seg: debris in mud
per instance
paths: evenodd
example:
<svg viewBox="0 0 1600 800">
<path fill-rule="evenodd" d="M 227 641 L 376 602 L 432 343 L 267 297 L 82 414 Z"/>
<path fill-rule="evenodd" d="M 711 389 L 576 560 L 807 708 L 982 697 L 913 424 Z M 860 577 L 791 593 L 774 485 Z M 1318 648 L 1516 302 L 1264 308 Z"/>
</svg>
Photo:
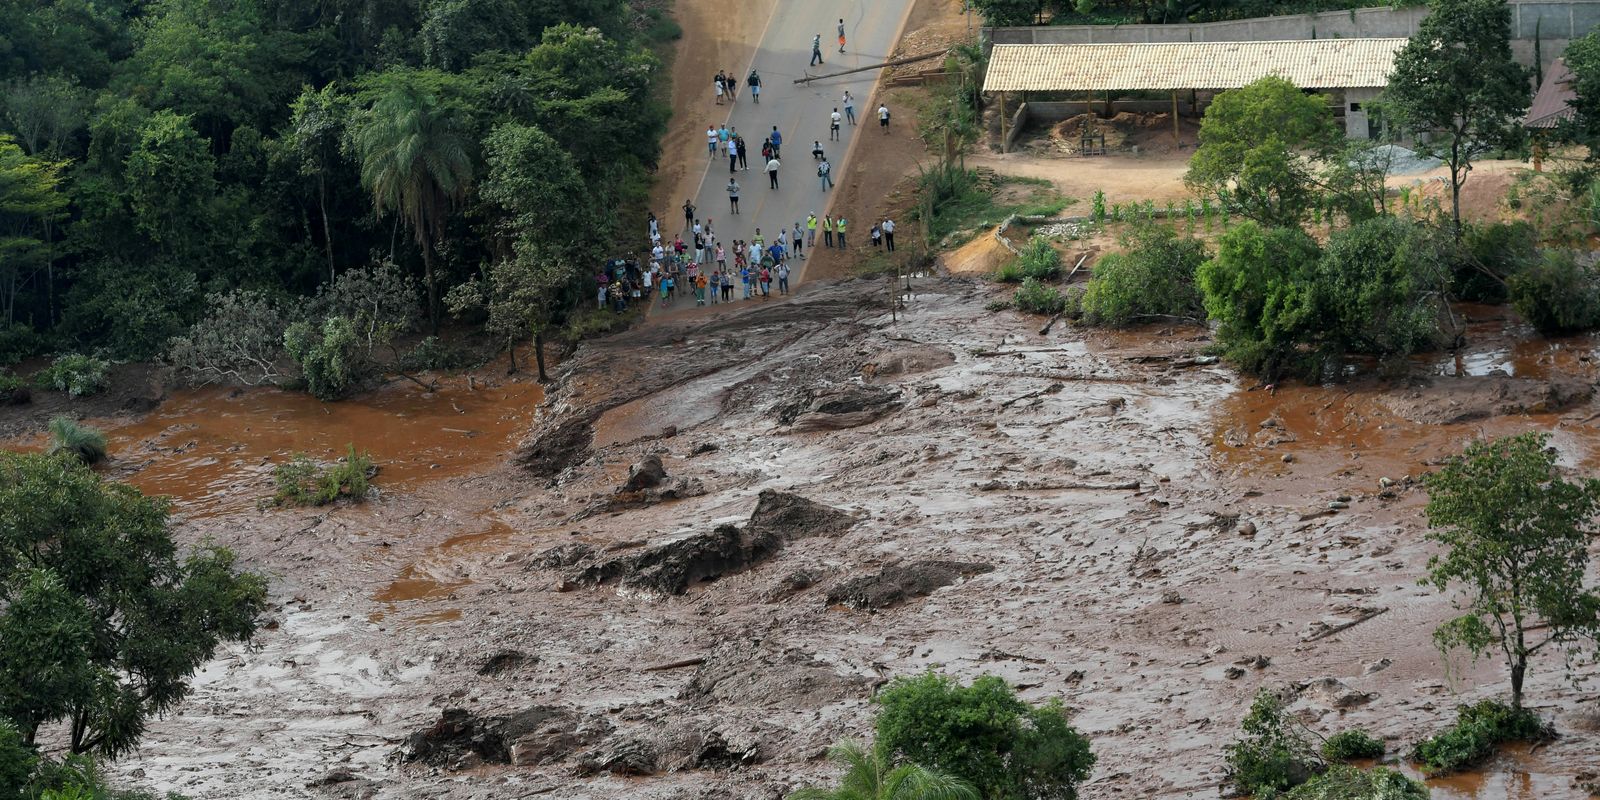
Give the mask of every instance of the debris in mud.
<svg viewBox="0 0 1600 800">
<path fill-rule="evenodd" d="M 578 775 L 586 776 L 604 772 L 619 776 L 643 776 L 694 769 L 727 770 L 761 762 L 764 758 L 759 741 L 747 733 L 730 740 L 723 732 L 702 726 L 669 726 L 650 736 L 618 737 L 581 757 L 576 770 Z"/>
<path fill-rule="evenodd" d="M 529 657 L 520 651 L 509 649 L 504 649 L 497 652 L 484 662 L 477 671 L 480 676 L 489 676 L 498 675 L 515 669 L 526 663 L 537 663 L 538 659 Z"/>
<path fill-rule="evenodd" d="M 1334 710 L 1345 710 L 1366 704 L 1372 700 L 1374 696 L 1353 689 L 1339 680 L 1331 677 L 1324 677 L 1305 684 L 1297 684 L 1295 688 L 1302 699 Z"/>
<path fill-rule="evenodd" d="M 991 491 L 1083 490 L 1092 491 L 1137 491 L 1141 485 L 1139 481 L 1130 481 L 1115 483 L 1101 483 L 1066 482 L 1043 480 L 1028 480 L 1004 481 L 994 479 L 974 485 L 977 490 L 986 492 Z"/>
<path fill-rule="evenodd" d="M 536 477 L 553 479 L 580 462 L 587 456 L 593 443 L 594 431 L 593 422 L 599 417 L 599 412 L 593 412 L 587 415 L 570 417 L 546 426 L 518 451 L 514 460 Z"/>
<path fill-rule="evenodd" d="M 1395 413 L 1413 422 L 1424 424 L 1450 424 L 1507 415 L 1553 413 L 1590 400 L 1594 394 L 1594 385 L 1583 381 L 1560 379 L 1547 381 L 1493 374 L 1455 378 L 1437 378 L 1410 392 L 1385 394 L 1381 399 Z"/>
<path fill-rule="evenodd" d="M 611 732 L 612 726 L 603 719 L 582 717 L 570 710 L 549 706 L 534 706 L 509 716 L 479 717 L 464 709 L 446 709 L 436 723 L 409 736 L 401 747 L 400 756 L 403 761 L 424 763 L 434 766 L 451 767 L 470 762 L 473 755 L 486 762 L 528 766 L 550 763 L 592 744 Z"/>
<path fill-rule="evenodd" d="M 872 680 L 865 676 L 841 674 L 833 667 L 797 650 L 773 651 L 748 642 L 723 644 L 700 665 L 687 685 L 679 694 L 679 699 L 712 706 L 756 702 L 770 708 L 797 709 L 820 708 L 843 700 L 866 697 L 872 689 Z"/>
<path fill-rule="evenodd" d="M 625 483 L 617 489 L 617 493 L 638 492 L 659 486 L 663 483 L 667 476 L 663 463 L 659 455 L 651 454 L 630 469 L 629 477 Z"/>
<path fill-rule="evenodd" d="M 566 580 L 570 585 L 597 585 L 613 583 L 623 587 L 665 594 L 683 594 L 691 585 L 753 566 L 771 557 L 790 542 L 810 536 L 834 536 L 855 524 L 855 518 L 844 512 L 786 493 L 766 489 L 761 494 L 749 522 L 743 529 L 733 525 L 722 525 L 707 533 L 696 534 L 650 547 L 642 552 L 600 560 L 593 549 L 580 544 L 566 544 L 547 551 L 537 558 L 534 564 L 547 569 L 578 567 Z"/>
<path fill-rule="evenodd" d="M 816 584 L 819 580 L 817 576 L 810 571 L 801 569 L 791 573 L 780 579 L 776 585 L 765 593 L 764 598 L 766 602 L 775 602 L 787 598 Z"/>
<path fill-rule="evenodd" d="M 929 595 L 936 590 L 973 576 L 993 571 L 993 565 L 974 562 L 927 560 L 886 566 L 876 574 L 849 579 L 832 588 L 827 595 L 828 604 L 840 604 L 860 610 L 879 610 L 888 608 L 909 600 Z"/>
<path fill-rule="evenodd" d="M 844 429 L 856 427 L 872 422 L 898 410 L 904 405 L 899 391 L 883 387 L 848 384 L 847 385 L 806 392 L 797 400 L 776 410 L 780 422 L 790 426 L 796 432 Z"/>
<path fill-rule="evenodd" d="M 720 450 L 720 445 L 710 442 L 699 442 L 689 451 L 688 456 L 691 457 L 716 452 Z"/>
<path fill-rule="evenodd" d="M 909 375 L 930 371 L 955 364 L 955 357 L 953 353 L 943 348 L 931 345 L 916 345 L 880 353 L 862 367 L 862 373 L 868 377 L 878 379 Z"/>
</svg>

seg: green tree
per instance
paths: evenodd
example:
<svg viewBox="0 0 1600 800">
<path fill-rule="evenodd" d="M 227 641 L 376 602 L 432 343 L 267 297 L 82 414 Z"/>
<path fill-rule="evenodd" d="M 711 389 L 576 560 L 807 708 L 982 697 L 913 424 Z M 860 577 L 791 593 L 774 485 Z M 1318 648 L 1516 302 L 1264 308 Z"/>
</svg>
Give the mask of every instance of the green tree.
<svg viewBox="0 0 1600 800">
<path fill-rule="evenodd" d="M 1561 476 L 1546 433 L 1529 433 L 1470 444 L 1461 456 L 1427 478 L 1429 539 L 1446 549 L 1429 560 L 1429 573 L 1424 582 L 1442 591 L 1458 585 L 1467 595 L 1457 606 L 1466 613 L 1438 627 L 1433 637 L 1442 652 L 1462 647 L 1475 658 L 1498 650 L 1510 674 L 1512 708 L 1520 711 L 1525 677 L 1532 657 L 1546 648 L 1571 651 L 1586 642 L 1600 643 L 1600 591 L 1584 587 L 1590 545 L 1597 531 L 1593 518 L 1600 509 L 1600 480 L 1567 481 Z"/>
<path fill-rule="evenodd" d="M 1312 335 L 1315 310 L 1311 284 L 1320 254 L 1317 244 L 1299 228 L 1264 228 L 1250 220 L 1226 231 L 1219 240 L 1216 254 L 1197 269 L 1196 278 L 1209 317 L 1220 323 L 1216 339 L 1228 358 L 1242 369 L 1274 380 L 1298 361 L 1302 344 Z"/>
<path fill-rule="evenodd" d="M 895 765 L 888 755 L 878 750 L 868 748 L 857 742 L 844 741 L 829 748 L 829 758 L 846 769 L 836 789 L 809 787 L 787 795 L 788 800 L 981 800 L 977 792 L 967 781 L 913 764 Z"/>
<path fill-rule="evenodd" d="M 300 176 L 316 178 L 318 209 L 321 217 L 330 282 L 335 278 L 334 234 L 329 220 L 328 175 L 340 161 L 339 149 L 345 122 L 349 115 L 346 98 L 337 92 L 335 85 L 330 84 L 318 90 L 306 86 L 290 106 L 291 122 L 285 139 Z"/>
<path fill-rule="evenodd" d="M 1543 251 L 1538 260 L 1515 273 L 1507 281 L 1507 291 L 1510 301 L 1520 316 L 1542 334 L 1549 336 L 1574 333 L 1600 326 L 1600 277 L 1593 268 L 1579 264 L 1572 254 L 1558 251 Z"/>
<path fill-rule="evenodd" d="M 1487 151 L 1508 145 L 1520 132 L 1519 121 L 1529 102 L 1528 71 L 1513 60 L 1510 45 L 1511 12 L 1505 0 L 1432 0 L 1418 30 L 1398 53 L 1383 102 L 1398 122 L 1412 132 L 1440 137 L 1440 155 L 1450 170 L 1453 230 L 1457 240 L 1461 234 L 1460 191 L 1470 172 L 1473 160 Z"/>
<path fill-rule="evenodd" d="M 62 164 L 26 155 L 11 137 L 0 134 L 0 301 L 4 306 L 4 322 L 8 325 L 16 320 L 16 298 L 39 268 L 48 263 L 47 224 L 62 217 L 68 198 L 60 190 Z"/>
<path fill-rule="evenodd" d="M 411 227 L 423 259 L 430 322 L 435 333 L 438 326 L 439 294 L 434 265 L 434 246 L 443 235 L 445 220 L 452 206 L 465 197 L 472 177 L 472 161 L 466 140 L 458 134 L 437 101 L 401 76 L 358 120 L 354 138 L 360 156 L 362 185 L 370 191 L 374 207 L 379 214 L 395 212 Z"/>
<path fill-rule="evenodd" d="M 943 675 L 930 672 L 914 678 L 899 678 L 889 684 L 876 699 L 881 709 L 876 722 L 879 752 L 895 759 L 924 766 L 969 781 L 984 798 L 1047 799 L 1074 800 L 1078 784 L 1087 779 L 1095 760 L 1088 741 L 1070 725 L 1066 712 L 1057 699 L 1037 708 L 1021 701 L 1001 677 L 982 676 L 966 687 Z"/>
<path fill-rule="evenodd" d="M 1241 736 L 1224 749 L 1228 781 L 1241 793 L 1267 798 L 1304 783 L 1327 769 L 1313 740 L 1314 734 L 1287 712 L 1282 698 L 1270 690 L 1260 689 L 1240 726 Z"/>
<path fill-rule="evenodd" d="M 31 155 L 61 158 L 66 154 L 68 141 L 87 125 L 89 95 L 76 81 L 65 75 L 45 75 L 35 74 L 8 82 L 0 90 L 0 107 L 4 108 L 6 120 L 16 132 L 20 142 Z"/>
<path fill-rule="evenodd" d="M 1268 76 L 1242 88 L 1221 93 L 1207 109 L 1199 133 L 1199 144 L 1184 180 L 1199 192 L 1211 195 L 1248 217 L 1269 225 L 1292 225 L 1302 221 L 1316 196 L 1315 166 L 1336 153 L 1344 142 L 1322 97 L 1305 93 L 1284 78 Z"/>
<path fill-rule="evenodd" d="M 1331 235 L 1315 270 L 1313 294 L 1317 313 L 1316 330 L 1327 359 L 1353 352 L 1384 356 L 1402 356 L 1430 348 L 1440 340 L 1440 317 L 1448 312 L 1446 293 L 1450 275 L 1443 248 L 1429 228 L 1393 216 L 1365 220 Z"/>
<path fill-rule="evenodd" d="M 1592 30 L 1584 36 L 1570 42 L 1563 56 L 1572 78 L 1570 85 L 1575 97 L 1568 103 L 1574 112 L 1574 118 L 1561 131 L 1563 137 L 1588 146 L 1588 160 L 1600 160 L 1600 30 Z"/>
<path fill-rule="evenodd" d="M 992 26 L 1017 26 L 1034 24 L 1044 6 L 1043 0 L 972 0 L 972 4 L 983 16 L 986 22 Z"/>
<path fill-rule="evenodd" d="M 34 772 L 37 756 L 33 748 L 25 744 L 21 735 L 11 723 L 0 719 L 0 800 L 29 800 L 24 792 Z"/>
<path fill-rule="evenodd" d="M 1199 317 L 1203 312 L 1201 296 L 1195 285 L 1196 270 L 1208 257 L 1203 243 L 1191 237 L 1181 237 L 1170 226 L 1148 224 L 1140 226 L 1124 236 L 1125 252 L 1104 256 L 1094 265 L 1093 273 L 1082 299 L 1084 318 L 1088 323 L 1121 326 L 1152 316 Z"/>
<path fill-rule="evenodd" d="M 107 482 L 73 460 L 40 455 L 0 453 L 0 719 L 8 720 L 32 746 L 42 726 L 65 721 L 61 737 L 74 753 L 96 752 L 113 758 L 135 746 L 149 717 L 169 712 L 187 695 L 189 677 L 213 656 L 219 643 L 249 640 L 265 603 L 265 578 L 236 571 L 233 553 L 208 544 L 181 556 L 167 529 L 168 502 L 161 498 L 147 498 L 128 485 Z"/>
</svg>

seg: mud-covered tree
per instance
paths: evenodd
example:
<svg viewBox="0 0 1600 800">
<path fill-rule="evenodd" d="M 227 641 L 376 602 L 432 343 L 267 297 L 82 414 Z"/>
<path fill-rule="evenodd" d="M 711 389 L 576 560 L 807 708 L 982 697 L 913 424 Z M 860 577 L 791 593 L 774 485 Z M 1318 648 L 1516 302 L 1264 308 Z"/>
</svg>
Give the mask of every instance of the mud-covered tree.
<svg viewBox="0 0 1600 800">
<path fill-rule="evenodd" d="M 1399 125 L 1415 133 L 1437 138 L 1437 150 L 1450 172 L 1453 231 L 1458 240 L 1462 230 L 1460 194 L 1476 157 L 1514 142 L 1520 132 L 1519 121 L 1530 100 L 1528 71 L 1513 60 L 1510 44 L 1511 12 L 1505 0 L 1432 0 L 1418 30 L 1398 53 L 1383 102 Z"/>
<path fill-rule="evenodd" d="M 1240 726 L 1240 737 L 1224 749 L 1228 781 L 1241 793 L 1270 797 L 1304 783 L 1327 769 L 1327 764 L 1320 755 L 1315 736 L 1305 725 L 1287 712 L 1283 699 L 1273 691 L 1260 689 Z"/>
<path fill-rule="evenodd" d="M 1199 133 L 1199 144 L 1184 179 L 1194 189 L 1238 210 L 1239 214 L 1269 225 L 1291 225 L 1299 223 L 1309 211 L 1317 193 L 1316 167 L 1341 149 L 1343 141 L 1325 102 L 1319 95 L 1307 94 L 1286 79 L 1270 75 L 1241 88 L 1220 93 L 1206 111 Z"/>
<path fill-rule="evenodd" d="M 171 711 L 188 693 L 190 677 L 225 643 L 249 640 L 265 603 L 265 578 L 237 571 L 231 551 L 208 545 L 180 554 L 167 529 L 168 501 L 146 497 L 128 485 L 105 481 L 70 458 L 0 453 L 0 719 L 15 727 L 25 746 L 33 746 L 46 726 L 61 724 L 60 740 L 74 753 L 96 753 L 113 758 L 135 747 L 150 717 Z"/>
<path fill-rule="evenodd" d="M 1433 640 L 1443 652 L 1463 649 L 1476 658 L 1498 652 L 1510 674 L 1512 708 L 1520 711 L 1525 680 L 1532 658 L 1546 649 L 1570 652 L 1600 643 L 1600 591 L 1585 585 L 1589 546 L 1597 532 L 1595 516 L 1600 510 L 1600 480 L 1567 481 L 1561 474 L 1547 434 L 1531 433 L 1469 444 L 1463 455 L 1427 478 L 1429 538 L 1446 550 L 1430 559 L 1426 583 L 1442 591 L 1458 587 L 1466 596 L 1456 604 L 1463 614 L 1436 629 Z"/>
<path fill-rule="evenodd" d="M 918 764 L 969 781 L 982 797 L 1024 800 L 1074 800 L 1078 785 L 1087 779 L 1095 761 L 1088 739 L 1075 731 L 1058 699 L 1034 707 L 1017 698 L 1013 689 L 997 676 L 982 676 L 966 687 L 946 676 L 930 672 L 917 677 L 895 679 L 876 699 L 881 709 L 876 722 L 879 752 L 899 762 Z"/>
<path fill-rule="evenodd" d="M 278 365 L 284 354 L 284 333 L 288 324 L 287 317 L 276 300 L 263 291 L 241 289 L 226 293 L 213 293 L 207 297 L 207 313 L 183 335 L 172 339 L 167 359 L 188 380 L 197 385 L 204 385 L 219 381 L 229 381 L 251 386 L 277 383 L 283 378 Z"/>
<path fill-rule="evenodd" d="M 1227 358 L 1241 369 L 1272 380 L 1295 367 L 1301 355 L 1301 346 L 1310 336 L 1315 307 L 1310 285 L 1320 254 L 1317 244 L 1299 228 L 1265 228 L 1250 220 L 1228 230 L 1219 240 L 1216 254 L 1197 269 L 1196 278 L 1209 318 L 1220 323 L 1216 337 Z"/>
<path fill-rule="evenodd" d="M 786 800 L 982 800 L 968 781 L 914 764 L 895 764 L 889 756 L 878 749 L 870 749 L 857 742 L 845 741 L 831 747 L 828 754 L 830 759 L 844 768 L 845 772 L 835 788 L 808 787 L 789 794 Z"/>
</svg>

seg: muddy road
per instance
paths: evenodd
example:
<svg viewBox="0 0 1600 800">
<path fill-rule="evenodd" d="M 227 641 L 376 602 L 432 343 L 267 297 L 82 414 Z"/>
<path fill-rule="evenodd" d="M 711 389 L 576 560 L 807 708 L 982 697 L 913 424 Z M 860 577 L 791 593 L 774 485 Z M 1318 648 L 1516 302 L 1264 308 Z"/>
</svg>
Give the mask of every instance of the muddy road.
<svg viewBox="0 0 1600 800">
<path fill-rule="evenodd" d="M 870 735 L 871 692 L 889 678 L 928 670 L 1005 676 L 1031 701 L 1063 696 L 1101 758 L 1085 797 L 1214 797 L 1221 775 L 1220 753 L 1257 687 L 1300 686 L 1296 708 L 1321 732 L 1364 725 L 1401 750 L 1467 702 L 1504 687 L 1495 665 L 1458 665 L 1451 682 L 1427 635 L 1451 610 L 1447 599 L 1416 584 L 1427 558 L 1414 479 L 1473 435 L 1549 428 L 1571 466 L 1591 465 L 1596 437 L 1589 339 L 1517 346 L 1514 331 L 1447 362 L 1423 362 L 1406 384 L 1258 389 L 1203 356 L 1205 331 L 1180 327 L 1108 335 L 983 309 L 996 290 L 978 280 L 921 279 L 893 324 L 879 283 L 810 284 L 798 297 L 701 321 L 668 319 L 579 349 L 544 398 L 535 384 L 483 374 L 427 394 L 398 386 L 370 401 L 317 408 L 272 392 L 178 394 L 148 416 L 111 429 L 114 475 L 176 496 L 179 538 L 220 540 L 273 578 L 271 619 L 253 647 L 228 650 L 200 675 L 194 695 L 115 770 L 196 797 L 378 797 L 769 798 L 830 773 L 819 754 L 837 738 Z M 1535 753 L 1507 755 L 1484 775 L 1438 783 L 1435 798 L 1581 798 L 1575 782 L 1598 761 L 1593 693 L 1572 688 L 1548 662 L 1530 679 L 1530 700 L 1568 735 Z M 269 462 L 297 449 L 329 454 L 352 438 L 380 459 L 379 495 L 365 504 L 308 511 L 255 509 L 270 489 Z"/>
</svg>

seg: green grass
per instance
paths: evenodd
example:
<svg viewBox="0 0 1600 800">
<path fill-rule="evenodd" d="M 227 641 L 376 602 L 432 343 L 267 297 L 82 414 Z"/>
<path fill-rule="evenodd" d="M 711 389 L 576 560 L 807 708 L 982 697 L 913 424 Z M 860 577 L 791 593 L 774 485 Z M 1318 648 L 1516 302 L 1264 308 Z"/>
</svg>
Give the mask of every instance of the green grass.
<svg viewBox="0 0 1600 800">
<path fill-rule="evenodd" d="M 1357 728 L 1342 731 L 1327 739 L 1322 745 L 1321 752 L 1329 762 L 1346 762 L 1358 759 L 1378 759 L 1384 755 L 1385 747 L 1383 741 L 1372 736 L 1362 729 Z"/>
<path fill-rule="evenodd" d="M 1013 214 L 1028 216 L 1055 216 L 1071 204 L 1072 200 L 1060 194 L 1047 180 L 1006 176 L 984 177 L 971 170 L 937 168 L 924 171 L 919 181 L 919 216 L 927 216 L 927 231 L 930 242 L 939 244 L 956 232 L 999 223 Z M 1007 186 L 1027 187 L 1027 191 L 1013 200 L 1002 201 L 998 197 Z"/>
<path fill-rule="evenodd" d="M 81 424 L 67 417 L 58 416 L 51 419 L 48 425 L 50 440 L 48 453 L 52 455 L 69 454 L 85 464 L 92 465 L 104 460 L 107 454 L 107 443 L 103 434 L 97 430 Z"/>
<path fill-rule="evenodd" d="M 327 466 L 322 466 L 305 454 L 297 454 L 288 462 L 274 467 L 273 474 L 276 490 L 272 504 L 280 506 L 322 506 L 343 498 L 359 501 L 365 499 L 370 486 L 369 477 L 373 470 L 373 461 L 366 452 L 358 453 L 350 443 L 346 456 Z"/>
</svg>

